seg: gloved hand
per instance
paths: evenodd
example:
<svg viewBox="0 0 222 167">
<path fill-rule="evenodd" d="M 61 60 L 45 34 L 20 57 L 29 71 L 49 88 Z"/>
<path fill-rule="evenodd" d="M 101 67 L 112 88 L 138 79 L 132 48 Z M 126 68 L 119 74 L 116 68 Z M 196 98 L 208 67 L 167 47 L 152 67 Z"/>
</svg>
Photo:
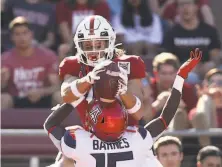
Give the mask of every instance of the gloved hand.
<svg viewBox="0 0 222 167">
<path fill-rule="evenodd" d="M 199 48 L 196 48 L 195 51 L 191 51 L 190 54 L 190 58 L 182 65 L 178 71 L 178 73 L 177 74 L 183 78 L 186 79 L 188 76 L 189 72 L 191 72 L 197 65 L 200 61 L 202 57 L 202 51 L 199 50 Z"/>
<path fill-rule="evenodd" d="M 116 96 L 120 95 L 125 94 L 127 90 L 128 80 L 128 75 L 126 70 L 120 67 L 120 74 L 119 75 L 120 79 L 118 81 L 118 88 L 117 95 Z"/>
<path fill-rule="evenodd" d="M 85 81 L 91 84 L 94 84 L 95 80 L 99 80 L 100 78 L 98 75 L 99 73 L 105 71 L 105 70 L 104 66 L 105 67 L 112 63 L 112 61 L 110 60 L 106 60 L 96 65 L 92 71 L 87 74 L 84 78 L 84 82 Z"/>
</svg>

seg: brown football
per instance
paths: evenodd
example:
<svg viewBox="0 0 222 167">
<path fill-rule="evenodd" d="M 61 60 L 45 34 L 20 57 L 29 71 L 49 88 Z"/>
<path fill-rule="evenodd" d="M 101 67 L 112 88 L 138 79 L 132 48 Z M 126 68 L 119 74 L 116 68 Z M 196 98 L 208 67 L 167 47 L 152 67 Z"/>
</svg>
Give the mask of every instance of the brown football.
<svg viewBox="0 0 222 167">
<path fill-rule="evenodd" d="M 120 78 L 119 76 L 120 70 L 117 64 L 118 63 L 112 62 L 111 64 L 105 67 L 105 71 L 102 72 L 98 74 L 100 77 L 100 79 L 96 81 L 95 80 L 94 86 L 94 90 L 96 94 L 97 97 L 100 97 L 106 99 L 114 99 L 118 90 L 118 81 Z"/>
</svg>

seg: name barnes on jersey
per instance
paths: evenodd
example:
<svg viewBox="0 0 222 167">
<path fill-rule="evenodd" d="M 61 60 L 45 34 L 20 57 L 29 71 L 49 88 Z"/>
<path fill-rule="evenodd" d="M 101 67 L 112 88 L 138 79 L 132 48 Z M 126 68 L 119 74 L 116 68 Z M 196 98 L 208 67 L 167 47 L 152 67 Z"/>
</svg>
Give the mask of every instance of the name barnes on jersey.
<svg viewBox="0 0 222 167">
<path fill-rule="evenodd" d="M 130 146 L 126 138 L 121 138 L 121 139 L 115 142 L 106 142 L 99 140 L 93 140 L 93 150 L 107 150 L 118 149 L 129 148 Z"/>
</svg>

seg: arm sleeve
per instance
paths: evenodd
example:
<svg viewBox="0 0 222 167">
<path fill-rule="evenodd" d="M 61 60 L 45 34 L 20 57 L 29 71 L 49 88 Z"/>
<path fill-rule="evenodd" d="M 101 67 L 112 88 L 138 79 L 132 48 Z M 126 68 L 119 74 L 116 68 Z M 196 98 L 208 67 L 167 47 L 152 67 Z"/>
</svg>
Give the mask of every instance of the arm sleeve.
<svg viewBox="0 0 222 167">
<path fill-rule="evenodd" d="M 161 116 L 165 121 L 166 125 L 168 126 L 170 122 L 174 116 L 176 112 L 180 102 L 181 97 L 181 93 L 177 90 L 178 89 L 172 88 L 171 94 L 168 99 L 161 114 Z M 166 128 L 163 121 L 159 118 L 157 118 L 153 120 L 146 125 L 145 126 L 145 127 L 150 133 L 153 138 L 157 138 Z"/>
<path fill-rule="evenodd" d="M 49 115 L 45 122 L 43 126 L 46 133 L 48 133 L 49 137 L 52 141 L 55 146 L 61 151 L 61 139 L 64 135 L 65 131 L 65 128 L 61 126 L 61 124 L 66 117 L 72 112 L 73 108 L 70 104 L 63 104 L 63 105 L 56 107 L 54 111 Z"/>
</svg>

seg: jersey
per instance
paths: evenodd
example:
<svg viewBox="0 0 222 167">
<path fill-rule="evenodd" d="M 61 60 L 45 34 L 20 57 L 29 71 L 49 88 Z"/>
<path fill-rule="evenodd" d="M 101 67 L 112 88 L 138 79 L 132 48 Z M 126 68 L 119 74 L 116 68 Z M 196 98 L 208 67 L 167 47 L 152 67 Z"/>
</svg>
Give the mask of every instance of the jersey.
<svg viewBox="0 0 222 167">
<path fill-rule="evenodd" d="M 143 61 L 139 56 L 135 56 L 123 55 L 124 56 L 117 57 L 112 60 L 117 63 L 120 67 L 124 68 L 127 72 L 129 80 L 136 79 L 140 79 L 145 78 L 145 65 Z M 59 75 L 61 80 L 63 81 L 66 74 L 67 75 L 68 74 L 72 76 L 79 77 L 79 78 L 83 77 L 83 73 L 82 64 L 78 61 L 78 57 L 76 56 L 69 56 L 71 57 L 67 57 L 60 63 L 59 70 Z M 85 119 L 86 117 L 86 109 L 88 105 L 88 104 L 93 98 L 93 90 L 91 89 L 86 96 L 86 101 L 81 102 L 81 104 L 76 107 L 76 109 L 80 117 L 82 123 L 84 127 L 87 123 Z M 137 124 L 137 123 L 129 114 L 129 125 L 133 125 Z M 93 69 L 89 67 L 87 68 L 88 72 Z"/>
<path fill-rule="evenodd" d="M 75 167 L 127 167 L 137 167 L 150 166 L 151 163 L 153 167 L 159 167 L 159 164 L 154 155 L 151 148 L 153 144 L 153 140 L 150 133 L 145 129 L 143 127 L 129 126 L 126 130 L 121 139 L 115 142 L 105 142 L 99 139 L 91 133 L 81 128 L 82 127 L 70 130 L 67 130 L 61 140 L 61 150 L 64 155 L 76 161 Z"/>
</svg>

